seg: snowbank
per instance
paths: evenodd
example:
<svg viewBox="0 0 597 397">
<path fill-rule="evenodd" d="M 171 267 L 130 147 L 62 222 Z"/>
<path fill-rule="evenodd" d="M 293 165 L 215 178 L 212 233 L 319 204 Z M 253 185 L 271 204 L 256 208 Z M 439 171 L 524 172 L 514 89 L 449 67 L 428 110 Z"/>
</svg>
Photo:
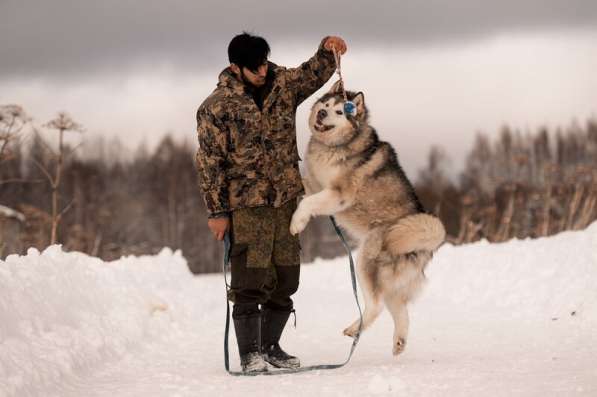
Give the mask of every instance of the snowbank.
<svg viewBox="0 0 597 397">
<path fill-rule="evenodd" d="M 594 366 L 597 349 L 597 222 L 584 231 L 563 233 L 553 237 L 493 244 L 482 242 L 458 247 L 443 245 L 428 268 L 428 284 L 411 309 L 411 331 L 406 352 L 397 359 L 391 356 L 392 323 L 386 312 L 363 336 L 351 364 L 341 370 L 280 377 L 232 378 L 223 371 L 222 338 L 224 315 L 224 288 L 221 274 L 192 277 L 180 252 L 164 249 L 158 256 L 129 257 L 109 263 L 78 253 L 64 253 L 59 245 L 50 247 L 42 253 L 30 248 L 26 256 L 10 256 L 0 263 L 0 396 L 192 396 L 203 395 L 242 396 L 275 394 L 292 396 L 313 395 L 361 396 L 366 395 L 546 395 L 597 394 L 597 371 Z M 289 352 L 299 354 L 304 364 L 342 362 L 351 343 L 340 332 L 356 316 L 346 257 L 302 267 L 301 287 L 295 297 L 299 327 L 286 332 L 283 341 Z M 238 367 L 234 338 L 231 334 L 231 366 Z"/>
<path fill-rule="evenodd" d="M 498 244 L 490 244 L 486 241 L 459 247 L 448 245 L 443 247 L 439 255 L 435 258 L 428 274 L 431 282 L 425 293 L 427 297 L 441 297 L 452 304 L 474 309 L 489 308 L 493 311 L 506 312 L 525 320 L 533 320 L 538 317 L 559 318 L 569 316 L 585 317 L 589 320 L 597 320 L 597 221 L 581 232 L 564 232 L 555 236 L 536 239 L 514 240 Z"/>
<path fill-rule="evenodd" d="M 12 218 L 16 219 L 21 222 L 25 222 L 25 216 L 19 212 L 8 207 L 1 205 L 0 206 L 0 215 L 4 216 L 8 218 Z"/>
<path fill-rule="evenodd" d="M 0 395 L 36 395 L 37 387 L 60 383 L 63 376 L 81 372 L 134 351 L 134 347 L 149 337 L 158 337 L 165 329 L 160 327 L 160 314 L 167 313 L 168 304 L 164 297 L 176 296 L 177 283 L 191 281 L 192 276 L 181 253 L 165 249 L 155 257 L 127 257 L 117 261 L 107 263 L 80 253 L 64 253 L 59 245 L 48 247 L 41 255 L 37 249 L 29 249 L 26 256 L 10 255 L 0 265 Z"/>
</svg>

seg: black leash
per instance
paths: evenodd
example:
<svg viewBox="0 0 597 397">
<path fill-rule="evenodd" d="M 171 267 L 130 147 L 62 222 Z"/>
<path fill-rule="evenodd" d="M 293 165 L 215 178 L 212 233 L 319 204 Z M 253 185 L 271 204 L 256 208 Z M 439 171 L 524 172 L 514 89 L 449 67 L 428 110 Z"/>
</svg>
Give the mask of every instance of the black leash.
<svg viewBox="0 0 597 397">
<path fill-rule="evenodd" d="M 228 299 L 228 291 L 230 288 L 227 278 L 227 267 L 229 263 L 229 256 L 231 244 L 229 234 L 226 233 L 224 241 L 225 252 L 223 269 L 226 289 L 226 301 L 227 307 L 225 331 L 224 346 L 224 362 L 226 371 L 231 375 L 236 376 L 276 375 L 297 373 L 318 370 L 325 370 L 341 368 L 349 362 L 359 340 L 362 326 L 362 313 L 358 298 L 354 262 L 352 257 L 350 248 L 347 243 L 333 216 L 329 217 L 349 257 L 352 285 L 354 294 L 360 317 L 359 328 L 356 335 L 353 340 L 349 355 L 343 363 L 337 364 L 325 364 L 302 367 L 294 369 L 280 369 L 272 371 L 260 372 L 249 372 L 231 371 L 229 364 L 229 351 L 228 342 L 230 323 L 230 305 Z"/>
</svg>

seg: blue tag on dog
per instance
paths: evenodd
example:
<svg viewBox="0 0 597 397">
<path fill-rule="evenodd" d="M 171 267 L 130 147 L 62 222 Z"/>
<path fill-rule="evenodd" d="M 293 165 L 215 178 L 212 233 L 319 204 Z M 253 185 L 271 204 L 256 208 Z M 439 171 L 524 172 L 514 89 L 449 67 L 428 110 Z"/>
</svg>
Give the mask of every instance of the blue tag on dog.
<svg viewBox="0 0 597 397">
<path fill-rule="evenodd" d="M 344 104 L 344 113 L 352 116 L 356 116 L 357 111 L 356 106 L 352 101 L 346 101 Z"/>
</svg>

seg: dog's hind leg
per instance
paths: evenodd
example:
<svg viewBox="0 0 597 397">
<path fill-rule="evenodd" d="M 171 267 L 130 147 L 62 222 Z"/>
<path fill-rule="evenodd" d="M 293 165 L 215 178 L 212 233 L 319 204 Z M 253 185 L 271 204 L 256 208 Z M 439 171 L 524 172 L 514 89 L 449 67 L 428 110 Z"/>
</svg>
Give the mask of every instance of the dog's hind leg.
<svg viewBox="0 0 597 397">
<path fill-rule="evenodd" d="M 409 317 L 406 303 L 398 293 L 392 292 L 384 294 L 384 303 L 391 314 L 394 322 L 393 349 L 393 354 L 396 355 L 401 354 L 405 347 L 408 334 L 409 324 Z"/>
<path fill-rule="evenodd" d="M 357 273 L 359 284 L 362 290 L 365 302 L 365 308 L 363 312 L 363 322 L 361 332 L 371 325 L 379 315 L 383 308 L 383 303 L 381 297 L 381 286 L 379 280 L 379 268 L 375 261 L 377 247 L 368 246 L 366 242 L 361 248 L 357 265 Z M 355 337 L 359 329 L 360 318 L 359 318 L 343 331 L 346 336 Z M 373 240 L 368 237 L 367 242 Z"/>
</svg>

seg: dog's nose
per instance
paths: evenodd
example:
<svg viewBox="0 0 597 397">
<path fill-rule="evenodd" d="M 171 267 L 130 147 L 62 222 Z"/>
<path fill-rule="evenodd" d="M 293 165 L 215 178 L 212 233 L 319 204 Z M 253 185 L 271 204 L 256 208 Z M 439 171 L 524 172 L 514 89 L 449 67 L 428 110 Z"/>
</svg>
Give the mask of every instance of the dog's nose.
<svg viewBox="0 0 597 397">
<path fill-rule="evenodd" d="M 325 118 L 327 115 L 327 111 L 323 109 L 322 109 L 317 112 L 317 119 L 321 120 Z"/>
</svg>

